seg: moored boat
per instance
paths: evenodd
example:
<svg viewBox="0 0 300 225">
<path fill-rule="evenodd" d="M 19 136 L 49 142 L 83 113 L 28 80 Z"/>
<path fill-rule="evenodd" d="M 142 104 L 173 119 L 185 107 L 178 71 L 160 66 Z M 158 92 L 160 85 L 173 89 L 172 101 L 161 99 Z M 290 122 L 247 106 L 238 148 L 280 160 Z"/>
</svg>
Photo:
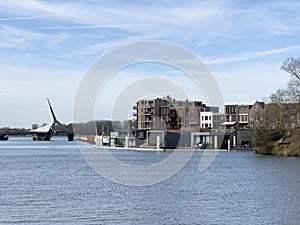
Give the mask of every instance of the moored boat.
<svg viewBox="0 0 300 225">
<path fill-rule="evenodd" d="M 0 134 L 0 141 L 4 141 L 9 139 L 8 135 L 2 134 Z"/>
</svg>

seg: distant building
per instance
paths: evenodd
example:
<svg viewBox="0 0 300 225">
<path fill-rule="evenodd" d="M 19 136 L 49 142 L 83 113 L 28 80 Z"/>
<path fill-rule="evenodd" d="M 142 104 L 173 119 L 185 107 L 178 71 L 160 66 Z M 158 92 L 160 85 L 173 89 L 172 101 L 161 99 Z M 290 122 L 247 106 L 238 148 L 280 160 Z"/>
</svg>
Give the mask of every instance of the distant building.
<svg viewBox="0 0 300 225">
<path fill-rule="evenodd" d="M 238 105 L 238 122 L 240 126 L 241 127 L 245 128 L 249 127 L 249 112 L 252 106 L 253 105 Z"/>
<path fill-rule="evenodd" d="M 240 146 L 238 147 L 247 146 L 251 146 L 252 144 L 252 131 L 248 128 L 250 128 L 250 122 L 251 124 L 250 118 L 251 110 L 253 106 L 252 105 L 236 104 L 232 104 L 230 105 L 225 105 L 226 120 L 227 121 L 223 124 L 226 125 L 227 130 L 229 130 L 234 133 L 233 142 L 233 146 Z"/>
<path fill-rule="evenodd" d="M 226 123 L 227 122 L 236 122 L 238 121 L 238 117 L 237 113 L 238 109 L 237 110 L 238 106 L 239 105 L 225 105 Z"/>
<path fill-rule="evenodd" d="M 253 128 L 262 121 L 263 121 L 265 113 L 266 106 L 267 105 L 263 102 L 256 101 L 253 105 L 249 111 L 249 127 L 252 128 Z"/>
<path fill-rule="evenodd" d="M 250 110 L 252 107 L 252 105 L 241 105 L 235 104 L 233 105 L 225 105 L 226 121 L 227 122 L 237 122 L 239 128 L 245 128 L 249 127 L 249 114 Z"/>
</svg>

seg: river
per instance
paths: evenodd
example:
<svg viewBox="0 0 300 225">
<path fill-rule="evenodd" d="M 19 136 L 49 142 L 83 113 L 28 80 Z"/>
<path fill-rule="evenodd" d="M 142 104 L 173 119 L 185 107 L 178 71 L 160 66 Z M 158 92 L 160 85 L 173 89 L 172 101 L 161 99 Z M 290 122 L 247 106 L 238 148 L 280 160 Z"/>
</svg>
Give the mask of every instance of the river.
<svg viewBox="0 0 300 225">
<path fill-rule="evenodd" d="M 165 181 L 154 185 L 137 187 L 118 184 L 112 182 L 98 175 L 86 162 L 78 149 L 76 142 L 68 142 L 60 138 L 56 138 L 50 142 L 34 142 L 28 137 L 11 138 L 7 141 L 0 142 L 0 224 L 116 224 L 246 224 L 300 224 L 300 158 L 255 155 L 248 151 L 239 151 L 219 152 L 212 164 L 203 172 L 198 171 L 198 164 L 204 152 L 195 152 L 189 162 L 176 175 Z M 146 164 L 166 158 L 170 152 L 147 152 L 112 150 L 110 154 L 122 161 L 134 161 Z M 78 143 L 81 147 L 91 148 L 87 143 Z"/>
</svg>

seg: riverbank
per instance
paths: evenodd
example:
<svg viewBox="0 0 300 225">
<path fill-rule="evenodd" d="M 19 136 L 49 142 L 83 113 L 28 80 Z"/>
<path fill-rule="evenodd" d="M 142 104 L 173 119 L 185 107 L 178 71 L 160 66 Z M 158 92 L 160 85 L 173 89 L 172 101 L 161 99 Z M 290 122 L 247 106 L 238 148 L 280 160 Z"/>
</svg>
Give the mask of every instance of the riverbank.
<svg viewBox="0 0 300 225">
<path fill-rule="evenodd" d="M 109 150 L 116 150 L 133 151 L 137 151 L 154 152 L 161 152 L 178 151 L 178 150 L 181 151 L 219 151 L 225 152 L 229 150 L 221 149 L 204 149 L 184 148 L 184 147 L 176 149 L 168 149 L 158 148 L 160 149 L 149 147 L 127 147 L 129 148 L 121 147 L 112 147 L 106 146 L 100 147 L 95 145 L 91 145 L 94 147 L 98 149 Z"/>
<path fill-rule="evenodd" d="M 257 154 L 272 155 L 289 156 L 300 157 L 300 128 L 299 128 L 286 132 L 286 134 L 278 141 L 277 141 L 270 143 L 270 147 L 269 149 L 265 149 L 261 147 L 257 147 L 254 149 L 254 153 Z"/>
</svg>

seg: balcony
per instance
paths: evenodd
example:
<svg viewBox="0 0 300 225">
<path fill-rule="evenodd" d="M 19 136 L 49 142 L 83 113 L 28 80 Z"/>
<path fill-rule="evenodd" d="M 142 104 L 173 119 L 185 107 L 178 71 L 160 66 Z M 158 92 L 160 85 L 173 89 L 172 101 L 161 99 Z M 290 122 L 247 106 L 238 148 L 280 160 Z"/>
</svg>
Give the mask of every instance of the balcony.
<svg viewBox="0 0 300 225">
<path fill-rule="evenodd" d="M 142 108 L 153 108 L 153 105 L 151 104 L 147 104 L 149 105 L 143 105 Z"/>
<path fill-rule="evenodd" d="M 144 115 L 153 115 L 153 111 L 151 110 L 143 110 L 142 113 Z"/>
</svg>

